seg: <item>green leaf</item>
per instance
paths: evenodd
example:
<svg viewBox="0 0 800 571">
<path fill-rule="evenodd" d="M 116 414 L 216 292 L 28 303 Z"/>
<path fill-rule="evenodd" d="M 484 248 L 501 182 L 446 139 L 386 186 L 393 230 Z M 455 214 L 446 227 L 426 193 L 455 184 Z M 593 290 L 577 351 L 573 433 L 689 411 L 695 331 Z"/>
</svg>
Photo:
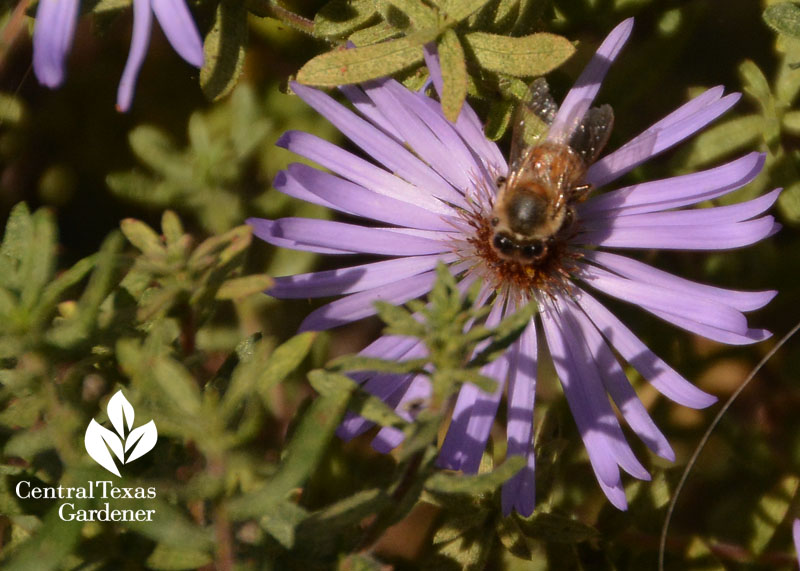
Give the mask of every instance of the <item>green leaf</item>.
<svg viewBox="0 0 800 571">
<path fill-rule="evenodd" d="M 401 374 L 406 373 L 418 373 L 424 371 L 423 367 L 428 362 L 427 359 L 413 359 L 402 361 L 393 361 L 359 355 L 346 355 L 337 358 L 329 363 L 328 368 L 336 371 L 351 372 L 364 371 Z"/>
<path fill-rule="evenodd" d="M 772 539 L 781 524 L 785 519 L 798 489 L 800 478 L 788 476 L 783 478 L 780 482 L 763 496 L 759 502 L 758 507 L 753 513 L 752 524 L 754 532 L 750 541 L 750 549 L 753 554 L 760 555 Z"/>
<path fill-rule="evenodd" d="M 533 317 L 538 310 L 538 306 L 536 302 L 532 300 L 523 307 L 512 314 L 504 318 L 493 331 L 494 335 L 492 340 L 489 345 L 477 354 L 470 363 L 469 366 L 481 366 L 499 357 L 512 343 L 516 341 L 526 328 L 531 325 Z"/>
<path fill-rule="evenodd" d="M 765 9 L 762 16 L 766 24 L 777 32 L 793 37 L 800 38 L 800 6 L 793 2 L 780 2 L 769 6 Z"/>
<path fill-rule="evenodd" d="M 396 9 L 402 13 L 409 21 L 412 29 L 417 30 L 435 29 L 438 23 L 438 16 L 437 12 L 417 0 L 386 0 L 386 5 Z M 400 27 L 390 11 L 384 17 L 387 21 Z"/>
<path fill-rule="evenodd" d="M 166 257 L 166 249 L 163 244 L 159 235 L 146 224 L 136 219 L 128 218 L 120 222 L 120 227 L 127 240 L 146 255 L 156 258 L 161 258 Z"/>
<path fill-rule="evenodd" d="M 204 55 L 205 61 L 200 73 L 200 82 L 205 95 L 211 100 L 216 100 L 228 94 L 234 88 L 243 69 L 248 35 L 247 16 L 247 11 L 244 3 L 237 0 L 223 0 L 218 4 L 214 25 L 205 38 L 204 47 Z"/>
<path fill-rule="evenodd" d="M 437 372 L 437 377 L 450 384 L 455 385 L 452 390 L 455 390 L 457 386 L 466 383 L 473 384 L 484 392 L 491 394 L 496 391 L 498 385 L 496 380 L 480 373 L 475 369 L 464 369 L 460 370 L 445 370 Z"/>
<path fill-rule="evenodd" d="M 459 114 L 467 95 L 467 72 L 463 49 L 457 35 L 452 29 L 447 29 L 439 40 L 438 47 L 443 83 L 443 91 L 441 97 L 441 103 L 444 114 L 450 121 L 455 122 Z"/>
<path fill-rule="evenodd" d="M 349 41 L 353 42 L 357 47 L 375 44 L 397 37 L 400 33 L 394 26 L 383 20 L 378 23 L 355 32 L 350 35 Z"/>
<path fill-rule="evenodd" d="M 174 571 L 196 569 L 212 563 L 214 558 L 209 554 L 203 551 L 190 550 L 173 547 L 159 543 L 147 559 L 146 563 L 148 568 L 163 571 Z"/>
<path fill-rule="evenodd" d="M 56 229 L 54 218 L 51 212 L 45 209 L 38 209 L 31 218 L 33 229 L 32 241 L 28 246 L 27 253 L 19 269 L 19 274 L 22 281 L 21 303 L 24 308 L 30 309 L 35 305 L 39 298 L 42 288 L 50 281 L 55 268 Z"/>
<path fill-rule="evenodd" d="M 231 279 L 222 283 L 216 294 L 216 299 L 238 299 L 262 292 L 270 288 L 274 282 L 272 278 L 266 274 L 257 274 L 244 277 Z"/>
<path fill-rule="evenodd" d="M 386 333 L 390 334 L 419 337 L 424 336 L 426 331 L 424 324 L 421 323 L 408 311 L 405 308 L 381 301 L 376 301 L 375 304 L 379 318 L 387 325 Z"/>
<path fill-rule="evenodd" d="M 758 115 L 749 115 L 727 120 L 707 129 L 695 137 L 689 148 L 688 153 L 681 157 L 681 163 L 687 170 L 714 162 L 731 153 L 749 146 L 760 137 L 762 132 L 763 118 Z"/>
<path fill-rule="evenodd" d="M 331 38 L 345 37 L 370 21 L 376 16 L 376 4 L 370 0 L 333 0 L 325 5 L 322 9 L 317 12 L 314 18 L 314 30 L 316 35 Z"/>
<path fill-rule="evenodd" d="M 164 236 L 167 246 L 170 246 L 180 241 L 184 235 L 184 230 L 180 219 L 174 211 L 170 210 L 166 210 L 163 214 L 161 223 Z"/>
<path fill-rule="evenodd" d="M 565 37 L 547 33 L 541 33 L 520 37 L 509 37 L 479 32 L 471 32 L 464 36 L 465 43 L 481 67 L 487 70 L 519 77 L 538 76 L 546 74 L 562 64 L 574 53 L 575 48 Z"/>
<path fill-rule="evenodd" d="M 423 60 L 422 47 L 425 38 L 405 37 L 377 44 L 349 49 L 339 49 L 317 56 L 303 66 L 297 74 L 297 80 L 303 84 L 326 87 L 363 82 L 393 74 Z"/>
<path fill-rule="evenodd" d="M 315 332 L 304 332 L 290 339 L 275 349 L 256 381 L 256 389 L 265 404 L 269 403 L 271 396 L 268 391 L 275 385 L 281 382 L 302 363 L 308 354 L 317 335 Z"/>
<path fill-rule="evenodd" d="M 503 136 L 510 125 L 513 113 L 516 107 L 514 103 L 506 101 L 494 101 L 491 105 L 487 122 L 484 128 L 486 136 L 489 140 L 496 141 Z"/>
<path fill-rule="evenodd" d="M 467 476 L 463 475 L 454 475 L 443 472 L 438 472 L 426 480 L 425 487 L 429 492 L 445 494 L 466 494 L 471 496 L 488 493 L 497 489 L 506 481 L 515 475 L 525 464 L 525 458 L 521 456 L 512 456 L 493 471 L 485 474 Z"/>
<path fill-rule="evenodd" d="M 598 531 L 594 528 L 568 516 L 552 513 L 540 512 L 527 519 L 518 518 L 519 525 L 528 537 L 534 537 L 543 542 L 566 543 L 570 544 L 582 542 L 595 538 L 599 535 Z"/>
<path fill-rule="evenodd" d="M 197 383 L 191 374 L 187 371 L 183 365 L 168 357 L 158 355 L 152 364 L 153 375 L 157 385 L 165 399 L 157 399 L 170 408 L 175 414 L 196 417 L 200 414 L 202 407 L 202 402 Z"/>
<path fill-rule="evenodd" d="M 302 486 L 319 464 L 345 411 L 349 396 L 349 392 L 331 392 L 316 399 L 306 411 L 287 446 L 283 460 L 276 474 L 257 490 L 239 497 L 230 502 L 230 512 L 233 518 L 242 519 L 264 514 L 278 502 L 283 501 L 292 490 Z"/>
<path fill-rule="evenodd" d="M 274 538 L 283 546 L 288 549 L 293 549 L 295 542 L 296 528 L 310 515 L 307 511 L 293 502 L 285 500 L 276 503 L 259 521 L 260 526 Z"/>
<path fill-rule="evenodd" d="M 44 571 L 62 569 L 65 561 L 75 548 L 79 541 L 84 524 L 77 522 L 66 522 L 61 520 L 58 514 L 58 509 L 54 508 L 47 513 L 42 524 L 31 539 L 22 544 L 11 560 L 3 562 L 3 569 L 7 571 Z M 76 509 L 86 509 L 90 507 L 86 499 L 71 499 Z"/>
<path fill-rule="evenodd" d="M 453 22 L 459 22 L 467 18 L 487 4 L 488 0 L 445 0 L 442 4 L 442 11 L 446 20 Z"/>
<path fill-rule="evenodd" d="M 33 224 L 29 209 L 25 203 L 18 203 L 12 210 L 7 221 L 3 240 L 0 246 L 0 284 L 11 289 L 16 289 L 22 285 L 20 271 L 20 265 L 28 254 L 34 233 Z"/>
</svg>

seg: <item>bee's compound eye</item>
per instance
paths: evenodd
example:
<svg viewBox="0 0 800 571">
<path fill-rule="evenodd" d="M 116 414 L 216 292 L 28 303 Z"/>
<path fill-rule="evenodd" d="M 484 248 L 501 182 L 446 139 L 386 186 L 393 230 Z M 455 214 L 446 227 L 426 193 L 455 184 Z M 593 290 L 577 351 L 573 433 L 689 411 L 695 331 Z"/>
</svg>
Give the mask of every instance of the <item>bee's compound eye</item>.
<svg viewBox="0 0 800 571">
<path fill-rule="evenodd" d="M 505 176 L 498 176 L 496 180 L 496 185 L 498 188 L 505 184 L 507 179 Z"/>
<path fill-rule="evenodd" d="M 542 257 L 546 251 L 545 245 L 541 241 L 537 241 L 525 245 L 521 247 L 521 254 L 523 258 L 530 260 L 534 260 L 538 259 Z"/>
<path fill-rule="evenodd" d="M 494 247 L 499 251 L 504 254 L 508 255 L 512 253 L 516 246 L 512 240 L 505 236 L 499 234 L 494 236 L 493 243 Z"/>
</svg>

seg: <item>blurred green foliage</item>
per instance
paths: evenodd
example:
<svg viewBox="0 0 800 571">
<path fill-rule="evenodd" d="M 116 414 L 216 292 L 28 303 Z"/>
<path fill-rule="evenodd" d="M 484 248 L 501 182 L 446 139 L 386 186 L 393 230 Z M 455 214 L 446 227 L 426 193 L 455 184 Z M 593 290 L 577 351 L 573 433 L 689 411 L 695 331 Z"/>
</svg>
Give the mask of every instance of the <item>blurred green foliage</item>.
<svg viewBox="0 0 800 571">
<path fill-rule="evenodd" d="M 29 21 L 12 0 L 0 3 L 0 204 L 5 227 L 0 253 L 0 560 L 3 569 L 510 569 L 654 569 L 659 529 L 681 469 L 714 411 L 688 411 L 661 398 L 631 370 L 629 376 L 679 456 L 673 465 L 634 447 L 653 475 L 653 482 L 627 482 L 628 513 L 610 507 L 598 488 L 552 368 L 541 366 L 536 415 L 537 510 L 531 518 L 501 517 L 497 490 L 520 466 L 505 456 L 503 407 L 477 476 L 435 470 L 435 451 L 447 422 L 449 397 L 466 381 L 490 390 L 495 385 L 477 371 L 514 339 L 526 317 L 522 312 L 493 329 L 463 326 L 485 316 L 472 310 L 474 291 L 461 294 L 444 274 L 428 300 L 399 308 L 382 304 L 378 314 L 389 332 L 418 337 L 430 350 L 429 358 L 398 363 L 352 356 L 378 333 L 377 319 L 324 334 L 293 333 L 313 305 L 304 300 L 277 301 L 262 294 L 276 276 L 334 267 L 336 260 L 265 246 L 242 223 L 249 216 L 334 216 L 322 208 L 295 201 L 270 189 L 270 179 L 294 157 L 272 144 L 287 129 L 304 130 L 342 144 L 334 129 L 288 92 L 287 79 L 328 87 L 393 74 L 411 88 L 424 86 L 423 44 L 436 43 L 445 79 L 443 106 L 451 118 L 468 99 L 486 123 L 487 136 L 503 143 L 514 106 L 532 77 L 546 73 L 557 98 L 564 94 L 602 37 L 624 17 L 637 16 L 633 38 L 609 74 L 599 101 L 613 105 L 617 120 L 610 147 L 616 147 L 702 89 L 718 84 L 745 94 L 737 109 L 682 147 L 631 172 L 632 182 L 694 171 L 757 148 L 767 154 L 767 168 L 754 182 L 719 203 L 738 201 L 782 186 L 778 217 L 786 227 L 769 242 L 725 254 L 644 253 L 643 259 L 688 278 L 738 289 L 778 289 L 781 295 L 751 321 L 780 335 L 798 321 L 800 225 L 800 3 L 778 1 L 554 0 L 197 0 L 189 3 L 205 41 L 206 66 L 194 74 L 155 32 L 130 116 L 113 111 L 113 92 L 129 46 L 130 0 L 85 1 L 65 86 L 54 93 L 37 85 L 30 72 Z M 667 569 L 787 569 L 796 564 L 787 523 L 800 512 L 797 494 L 800 469 L 800 351 L 792 340 L 767 366 L 724 419 L 680 496 L 667 547 Z M 125 507 L 157 510 L 154 522 L 63 522 L 55 500 L 19 500 L 14 487 L 24 479 L 43 487 L 73 486 L 110 478 L 85 452 L 82 435 L 91 419 L 106 423 L 106 401 L 122 387 L 138 418 L 155 420 L 160 438 L 151 453 L 126 466 L 120 485 L 157 488 L 157 499 L 126 500 Z M 620 304 L 610 304 L 656 352 L 702 388 L 725 398 L 770 346 L 727 348 L 689 336 Z M 437 397 L 410 423 L 353 383 L 347 373 L 367 369 L 426 374 Z M 378 455 L 368 447 L 373 432 L 344 444 L 333 435 L 346 409 L 405 432 L 407 443 L 389 456 Z M 78 509 L 98 509 L 100 499 L 74 500 Z"/>
</svg>

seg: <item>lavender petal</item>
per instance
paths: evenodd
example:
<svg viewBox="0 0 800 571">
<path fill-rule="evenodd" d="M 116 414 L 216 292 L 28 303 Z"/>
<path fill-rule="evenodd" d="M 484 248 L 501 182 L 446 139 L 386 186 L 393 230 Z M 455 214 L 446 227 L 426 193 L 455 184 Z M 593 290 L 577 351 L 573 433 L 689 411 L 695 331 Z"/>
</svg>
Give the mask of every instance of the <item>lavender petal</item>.
<svg viewBox="0 0 800 571">
<path fill-rule="evenodd" d="M 612 313 L 586 292 L 582 292 L 574 299 L 616 351 L 630 364 L 655 388 L 662 394 L 677 403 L 695 409 L 705 408 L 715 403 L 717 398 L 702 391 L 690 383 L 659 358 Z"/>
<path fill-rule="evenodd" d="M 766 153 L 753 152 L 727 164 L 703 171 L 656 181 L 642 183 L 601 194 L 593 197 L 577 207 L 581 220 L 594 219 L 601 217 L 615 217 L 676 208 L 720 197 L 749 183 L 759 174 L 764 165 Z"/>
<path fill-rule="evenodd" d="M 145 57 L 149 43 L 152 25 L 152 12 L 149 0 L 133 0 L 133 30 L 129 55 L 118 87 L 117 98 L 117 110 L 124 112 L 129 110 L 134 94 L 136 81 Z"/>
<path fill-rule="evenodd" d="M 453 227 L 439 214 L 433 213 L 410 202 L 398 200 L 389 196 L 376 193 L 354 183 L 303 164 L 296 163 L 289 166 L 288 171 L 281 171 L 276 177 L 273 185 L 277 190 L 296 197 L 350 214 L 391 224 L 413 228 L 446 231 L 452 231 Z"/>
<path fill-rule="evenodd" d="M 504 515 L 509 515 L 514 508 L 523 517 L 531 516 L 535 506 L 535 452 L 533 444 L 533 428 L 537 363 L 537 344 L 535 323 L 531 323 L 523 332 L 517 342 L 512 346 L 511 369 L 507 392 L 508 409 L 506 430 L 507 434 L 507 456 L 522 455 L 526 457 L 526 465 L 503 485 L 501 493 L 501 507 Z"/>
<path fill-rule="evenodd" d="M 407 256 L 441 253 L 450 249 L 445 240 L 437 240 L 410 233 L 404 229 L 372 228 L 334 221 L 299 218 L 284 218 L 273 221 L 262 219 L 251 219 L 247 221 L 254 229 L 254 233 L 260 238 L 275 245 L 284 246 L 288 241 L 294 244 L 293 249 L 321 248 L 342 253 L 359 253 L 384 255 Z"/>
<path fill-rule="evenodd" d="M 565 142 L 567 137 L 573 132 L 575 126 L 581 121 L 591 105 L 599 90 L 602 82 L 609 68 L 627 41 L 633 28 L 633 18 L 628 18 L 616 26 L 600 46 L 565 98 L 552 123 L 547 138 L 560 142 Z"/>
<path fill-rule="evenodd" d="M 421 274 L 390 283 L 390 284 L 346 296 L 317 309 L 306 317 L 299 328 L 300 331 L 319 330 L 324 330 L 377 314 L 374 301 L 384 301 L 398 305 L 425 294 L 429 292 L 435 280 L 435 272 L 430 271 Z"/>
<path fill-rule="evenodd" d="M 642 226 L 612 229 L 606 228 L 586 231 L 576 238 L 576 242 L 596 245 L 606 247 L 648 249 L 654 248 L 670 250 L 697 250 L 708 251 L 732 249 L 752 244 L 775 233 L 780 227 L 771 215 L 752 220 L 719 226 Z"/>
<path fill-rule="evenodd" d="M 378 287 L 434 269 L 439 261 L 447 263 L 455 260 L 455 254 L 448 255 L 434 255 L 405 257 L 338 269 L 275 278 L 275 284 L 266 292 L 271 296 L 283 299 L 300 299 L 350 294 Z"/>
<path fill-rule="evenodd" d="M 675 112 L 654 125 L 619 149 L 607 155 L 592 165 L 587 172 L 586 181 L 597 187 L 603 186 L 622 176 L 646 160 L 660 153 L 702 129 L 708 124 L 726 112 L 738 101 L 740 94 L 730 94 L 699 109 L 687 116 L 682 113 Z M 674 117 L 683 117 L 675 122 Z"/>
<path fill-rule="evenodd" d="M 623 228 L 654 226 L 658 227 L 675 226 L 716 226 L 732 224 L 750 219 L 768 210 L 775 203 L 782 189 L 776 189 L 757 198 L 747 201 L 724 206 L 662 212 L 630 213 L 606 219 L 584 221 L 583 226 L 590 230 L 600 231 L 604 229 L 612 231 Z"/>
<path fill-rule="evenodd" d="M 296 131 L 287 131 L 277 140 L 276 145 L 301 155 L 329 169 L 340 176 L 375 192 L 416 204 L 421 207 L 440 214 L 452 215 L 452 208 L 430 194 L 383 169 L 350 153 L 331 143 L 308 133 Z"/>
<path fill-rule="evenodd" d="M 292 82 L 292 89 L 307 103 L 327 119 L 352 141 L 386 167 L 417 187 L 424 188 L 428 194 L 451 201 L 461 201 L 462 197 L 434 170 L 413 154 L 404 146 L 321 91 Z M 425 145 L 425 138 L 419 134 L 410 141 L 412 148 L 422 156 L 427 156 L 426 152 L 431 150 L 429 145 Z M 379 84 L 373 90 L 368 89 L 367 93 L 374 102 L 378 94 L 389 93 Z M 412 120 L 409 116 L 405 116 L 402 122 L 396 122 L 394 127 L 405 136 L 409 134 L 401 124 Z M 404 112 L 396 102 L 395 114 Z M 376 101 L 379 108 L 383 105 Z M 424 146 L 419 149 L 415 145 Z"/>
<path fill-rule="evenodd" d="M 594 288 L 623 301 L 635 304 L 649 311 L 658 311 L 710 325 L 716 328 L 741 334 L 747 331 L 747 321 L 742 313 L 717 301 L 704 298 L 694 298 L 667 288 L 616 276 L 598 267 L 582 265 L 582 280 Z"/>
<path fill-rule="evenodd" d="M 152 9 L 165 35 L 175 51 L 187 62 L 198 68 L 202 67 L 204 62 L 203 44 L 191 14 L 183 0 L 151 0 Z"/>
<path fill-rule="evenodd" d="M 669 289 L 678 293 L 717 301 L 741 311 L 752 311 L 761 308 L 774 298 L 777 292 L 773 290 L 767 291 L 749 292 L 730 290 L 693 282 L 671 274 L 630 258 L 611 253 L 594 250 L 587 250 L 583 252 L 585 260 L 594 262 L 624 277 L 644 283 Z"/>
<path fill-rule="evenodd" d="M 633 389 L 623 369 L 595 326 L 581 310 L 568 302 L 575 327 L 590 348 L 589 353 L 595 361 L 605 388 L 628 424 L 637 436 L 657 455 L 671 461 L 675 461 L 675 455 L 666 438 L 657 427 Z"/>
<path fill-rule="evenodd" d="M 40 0 L 37 10 L 33 36 L 33 68 L 39 82 L 47 87 L 54 88 L 62 84 L 65 76 L 66 58 L 72 46 L 79 12 L 79 0 Z"/>
</svg>

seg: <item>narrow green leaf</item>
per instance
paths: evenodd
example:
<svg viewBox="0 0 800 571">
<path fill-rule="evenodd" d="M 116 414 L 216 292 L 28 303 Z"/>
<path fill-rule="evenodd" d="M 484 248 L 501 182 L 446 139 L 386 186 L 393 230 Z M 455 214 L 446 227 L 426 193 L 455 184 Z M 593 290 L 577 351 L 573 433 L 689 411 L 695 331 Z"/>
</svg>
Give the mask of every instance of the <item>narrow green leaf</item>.
<svg viewBox="0 0 800 571">
<path fill-rule="evenodd" d="M 275 349 L 256 381 L 256 388 L 264 403 L 268 403 L 271 397 L 269 391 L 273 386 L 281 382 L 302 363 L 308 354 L 317 335 L 315 332 L 304 332 L 290 339 Z"/>
<path fill-rule="evenodd" d="M 291 501 L 285 500 L 276 503 L 259 521 L 260 526 L 287 549 L 293 549 L 295 542 L 296 528 L 305 520 L 309 517 L 309 513 L 304 509 Z"/>
<path fill-rule="evenodd" d="M 413 359 L 402 361 L 393 361 L 359 355 L 346 355 L 333 360 L 329 363 L 328 368 L 333 370 L 345 372 L 351 372 L 364 371 L 401 374 L 406 373 L 415 373 L 422 372 L 424 366 L 429 361 L 426 359 Z"/>
<path fill-rule="evenodd" d="M 506 481 L 515 475 L 525 464 L 525 458 L 521 456 L 512 456 L 493 471 L 485 474 L 473 475 L 454 475 L 443 472 L 437 472 L 426 481 L 425 487 L 429 492 L 445 494 L 460 494 L 475 495 L 488 493 L 497 489 Z"/>
<path fill-rule="evenodd" d="M 163 232 L 167 246 L 170 246 L 180 241 L 184 235 L 184 230 L 180 219 L 174 211 L 170 210 L 167 210 L 163 213 L 161 223 Z"/>
<path fill-rule="evenodd" d="M 230 512 L 233 518 L 244 519 L 266 513 L 277 502 L 285 499 L 292 490 L 303 485 L 315 469 L 322 458 L 344 413 L 350 396 L 348 392 L 337 392 L 333 391 L 317 398 L 305 412 L 286 449 L 284 458 L 276 474 L 258 490 L 232 500 L 230 504 Z"/>
<path fill-rule="evenodd" d="M 370 0 L 332 0 L 317 12 L 314 18 L 314 30 L 316 35 L 329 38 L 339 38 L 347 36 L 373 19 L 377 16 L 376 4 Z"/>
<path fill-rule="evenodd" d="M 363 82 L 392 74 L 421 61 L 424 38 L 405 37 L 377 44 L 350 49 L 339 49 L 317 56 L 303 66 L 298 72 L 297 80 L 304 84 L 326 87 Z"/>
<path fill-rule="evenodd" d="M 238 278 L 231 279 L 222 283 L 216 294 L 216 299 L 238 299 L 262 292 L 270 288 L 274 281 L 268 274 L 257 274 Z"/>
<path fill-rule="evenodd" d="M 491 105 L 487 122 L 484 128 L 486 136 L 490 140 L 495 141 L 499 140 L 503 136 L 510 125 L 515 107 L 513 103 L 506 101 L 494 101 Z"/>
<path fill-rule="evenodd" d="M 234 88 L 243 69 L 248 35 L 247 14 L 245 3 L 237 0 L 222 0 L 218 5 L 213 27 L 206 36 L 204 44 L 204 53 L 205 61 L 200 73 L 200 82 L 205 95 L 211 100 L 216 100 L 228 94 Z"/>
<path fill-rule="evenodd" d="M 473 366 L 481 366 L 499 357 L 512 343 L 516 341 L 523 332 L 528 326 L 532 326 L 532 320 L 538 309 L 536 301 L 530 301 L 524 306 L 502 320 L 494 330 L 494 335 L 492 340 L 489 345 L 477 354 L 468 365 Z"/>
<path fill-rule="evenodd" d="M 0 285 L 16 290 L 22 285 L 22 277 L 20 273 L 20 265 L 24 259 L 32 241 L 34 232 L 32 219 L 26 203 L 18 203 L 12 210 L 7 221 L 3 240 L 0 246 Z"/>
<path fill-rule="evenodd" d="M 438 47 L 443 83 L 443 90 L 441 98 L 442 109 L 445 115 L 450 121 L 455 122 L 467 95 L 467 72 L 463 49 L 457 35 L 452 29 L 447 29 L 439 40 Z"/>
<path fill-rule="evenodd" d="M 156 399 L 161 403 L 165 404 L 169 409 L 180 415 L 187 415 L 191 417 L 196 417 L 200 414 L 202 407 L 202 401 L 197 383 L 190 373 L 178 362 L 168 357 L 158 355 L 152 363 L 152 370 L 155 381 L 164 398 Z"/>
<path fill-rule="evenodd" d="M 574 46 L 564 37 L 547 33 L 541 33 L 520 37 L 509 37 L 479 32 L 471 32 L 464 36 L 465 43 L 481 67 L 487 70 L 522 77 L 544 75 L 564 63 L 575 51 Z"/>
<path fill-rule="evenodd" d="M 29 245 L 26 255 L 19 269 L 22 282 L 21 303 L 24 308 L 31 309 L 38 300 L 42 290 L 52 277 L 55 265 L 55 252 L 57 239 L 55 221 L 52 213 L 46 209 L 39 209 L 32 215 L 33 232 L 32 241 Z"/>
<path fill-rule="evenodd" d="M 467 383 L 474 385 L 483 391 L 490 394 L 497 390 L 497 381 L 489 377 L 480 374 L 477 369 L 463 369 L 461 370 L 445 370 L 437 373 L 437 378 L 441 379 L 449 384 L 453 385 L 451 392 L 456 389 L 459 385 Z"/>
<path fill-rule="evenodd" d="M 417 320 L 405 308 L 381 301 L 376 301 L 375 304 L 379 318 L 388 326 L 386 332 L 391 334 L 409 336 L 420 337 L 424 335 L 426 330 L 424 325 Z"/>
<path fill-rule="evenodd" d="M 794 2 L 780 2 L 768 6 L 764 11 L 762 16 L 766 24 L 777 32 L 796 38 L 800 38 L 800 6 Z"/>
<path fill-rule="evenodd" d="M 159 543 L 155 548 L 147 559 L 146 563 L 148 568 L 163 571 L 173 571 L 197 569 L 213 562 L 213 558 L 209 553 L 202 551 L 190 550 L 178 548 Z"/>
<path fill-rule="evenodd" d="M 162 258 L 166 256 L 166 250 L 159 235 L 145 223 L 131 218 L 127 218 L 120 223 L 120 227 L 127 240 L 145 254 L 157 258 Z"/>
<path fill-rule="evenodd" d="M 759 555 L 763 552 L 775 534 L 780 524 L 786 519 L 787 513 L 797 492 L 800 478 L 792 476 L 786 476 L 779 483 L 765 494 L 759 502 L 758 507 L 753 513 L 752 522 L 753 533 L 749 545 L 752 553 Z"/>
<path fill-rule="evenodd" d="M 512 517 L 503 517 L 498 520 L 496 528 L 498 537 L 505 548 L 514 555 L 519 558 L 527 560 L 531 559 L 532 553 L 525 536 L 516 518 Z"/>
</svg>

